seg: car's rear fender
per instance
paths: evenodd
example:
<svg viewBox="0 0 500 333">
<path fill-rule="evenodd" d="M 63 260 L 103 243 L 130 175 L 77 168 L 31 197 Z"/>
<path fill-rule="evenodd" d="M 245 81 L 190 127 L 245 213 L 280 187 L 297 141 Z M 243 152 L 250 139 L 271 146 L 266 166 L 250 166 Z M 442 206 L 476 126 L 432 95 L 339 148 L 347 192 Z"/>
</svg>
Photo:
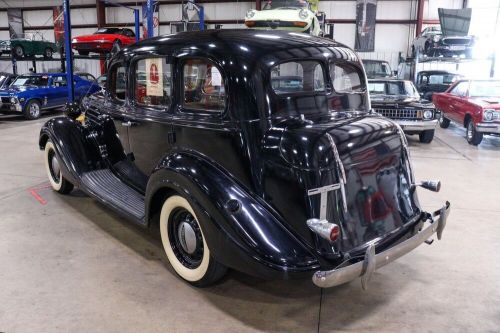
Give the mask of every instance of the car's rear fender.
<svg viewBox="0 0 500 333">
<path fill-rule="evenodd" d="M 156 168 L 149 180 L 146 192 L 146 219 L 151 222 L 159 212 L 166 197 L 175 191 L 188 198 L 195 206 L 205 238 L 214 257 L 220 262 L 235 269 L 259 276 L 269 276 L 269 271 L 274 271 L 282 275 L 288 272 L 304 272 L 319 267 L 317 260 L 303 244 L 280 222 L 279 218 L 264 201 L 257 198 L 212 161 L 191 152 L 175 152 L 162 160 Z"/>
</svg>

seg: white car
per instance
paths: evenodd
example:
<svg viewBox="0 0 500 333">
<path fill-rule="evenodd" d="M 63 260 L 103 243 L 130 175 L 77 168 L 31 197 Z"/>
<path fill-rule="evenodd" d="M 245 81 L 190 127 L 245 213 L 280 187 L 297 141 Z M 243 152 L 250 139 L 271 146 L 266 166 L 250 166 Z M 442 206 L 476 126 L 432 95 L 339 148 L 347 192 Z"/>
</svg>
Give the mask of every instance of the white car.
<svg viewBox="0 0 500 333">
<path fill-rule="evenodd" d="M 321 30 L 320 23 L 315 13 L 310 10 L 309 2 L 301 0 L 273 0 L 265 3 L 262 10 L 249 10 L 246 15 L 245 20 L 245 25 L 250 28 L 263 29 L 275 29 L 292 31 L 297 32 L 304 32 L 316 36 L 321 34 Z"/>
</svg>

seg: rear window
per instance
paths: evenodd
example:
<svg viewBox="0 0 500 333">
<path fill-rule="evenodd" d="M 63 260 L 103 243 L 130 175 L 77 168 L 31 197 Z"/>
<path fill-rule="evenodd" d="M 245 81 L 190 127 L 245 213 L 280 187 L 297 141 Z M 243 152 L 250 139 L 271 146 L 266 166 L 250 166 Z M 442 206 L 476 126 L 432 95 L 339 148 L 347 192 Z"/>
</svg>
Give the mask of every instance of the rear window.
<svg viewBox="0 0 500 333">
<path fill-rule="evenodd" d="M 271 84 L 274 91 L 277 95 L 298 93 L 323 92 L 325 91 L 325 79 L 323 69 L 320 63 L 316 61 L 292 61 L 273 66 L 271 70 Z"/>
</svg>

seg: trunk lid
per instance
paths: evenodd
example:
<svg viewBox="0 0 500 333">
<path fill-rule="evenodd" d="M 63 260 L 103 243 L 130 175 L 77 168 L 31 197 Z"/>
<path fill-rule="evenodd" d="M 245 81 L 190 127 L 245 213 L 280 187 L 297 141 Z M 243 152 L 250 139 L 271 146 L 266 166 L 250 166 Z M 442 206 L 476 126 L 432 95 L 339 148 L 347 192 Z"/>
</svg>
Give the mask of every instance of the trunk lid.
<svg viewBox="0 0 500 333">
<path fill-rule="evenodd" d="M 339 183 L 345 178 L 344 191 L 338 189 L 327 193 L 327 220 L 338 224 L 341 229 L 341 239 L 332 246 L 322 239 L 315 239 L 317 250 L 324 253 L 348 252 L 365 246 L 368 242 L 385 239 L 408 222 L 419 216 L 420 210 L 415 194 L 411 189 L 412 177 L 408 171 L 408 161 L 397 125 L 391 121 L 376 115 L 339 113 L 334 116 L 302 122 L 298 121 L 289 123 L 284 128 L 280 144 L 280 150 L 282 157 L 290 167 L 301 170 L 301 180 L 305 191 Z M 320 218 L 320 195 L 306 196 L 309 218 Z"/>
</svg>

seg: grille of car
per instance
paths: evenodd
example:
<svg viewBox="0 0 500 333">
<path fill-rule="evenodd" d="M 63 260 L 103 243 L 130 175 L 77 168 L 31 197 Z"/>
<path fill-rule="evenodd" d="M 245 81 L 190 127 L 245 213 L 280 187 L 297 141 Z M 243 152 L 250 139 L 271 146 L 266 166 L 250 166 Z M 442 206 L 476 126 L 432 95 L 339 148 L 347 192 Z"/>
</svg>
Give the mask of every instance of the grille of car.
<svg viewBox="0 0 500 333">
<path fill-rule="evenodd" d="M 10 97 L 1 97 L 1 102 L 4 104 L 10 104 Z"/>
<path fill-rule="evenodd" d="M 469 45 L 470 41 L 469 39 L 465 38 L 443 38 L 442 42 L 446 45 Z"/>
<path fill-rule="evenodd" d="M 386 109 L 376 108 L 373 110 L 379 114 L 385 117 L 393 119 L 422 119 L 422 112 L 421 110 L 409 109 Z"/>
</svg>

